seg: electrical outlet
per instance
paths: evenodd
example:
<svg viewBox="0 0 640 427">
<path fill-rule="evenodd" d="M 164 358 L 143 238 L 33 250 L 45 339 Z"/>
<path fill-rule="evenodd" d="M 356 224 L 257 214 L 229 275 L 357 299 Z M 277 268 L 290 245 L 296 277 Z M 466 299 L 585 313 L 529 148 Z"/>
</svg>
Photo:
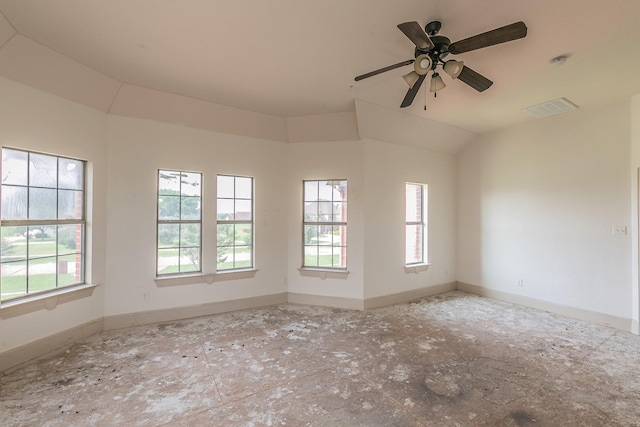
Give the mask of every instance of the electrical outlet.
<svg viewBox="0 0 640 427">
<path fill-rule="evenodd" d="M 524 280 L 522 279 L 518 279 L 520 280 L 517 280 L 516 286 L 522 288 L 524 285 Z"/>
<path fill-rule="evenodd" d="M 626 235 L 627 233 L 627 227 L 622 225 L 615 225 L 617 226 L 613 226 L 613 235 Z"/>
</svg>

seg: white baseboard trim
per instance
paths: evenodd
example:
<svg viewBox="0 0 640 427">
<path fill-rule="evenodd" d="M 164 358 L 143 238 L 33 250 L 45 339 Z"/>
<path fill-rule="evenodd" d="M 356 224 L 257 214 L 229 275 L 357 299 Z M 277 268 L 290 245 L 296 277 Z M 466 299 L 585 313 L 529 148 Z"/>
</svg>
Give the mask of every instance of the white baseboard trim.
<svg viewBox="0 0 640 427">
<path fill-rule="evenodd" d="M 172 308 L 142 312 L 109 316 L 104 317 L 104 329 L 109 330 L 184 319 L 204 316 L 273 305 L 287 303 L 287 293 L 275 294 L 209 303 L 198 305 Z"/>
<path fill-rule="evenodd" d="M 367 310 L 411 301 L 436 295 L 456 290 L 457 288 L 457 282 L 452 282 L 410 290 L 392 294 L 368 298 L 364 302 L 364 309 Z"/>
<path fill-rule="evenodd" d="M 0 374 L 6 373 L 21 367 L 27 363 L 45 356 L 51 356 L 63 351 L 76 342 L 103 331 L 104 327 L 102 317 L 93 321 L 82 324 L 66 330 L 37 340 L 9 350 L 0 354 Z"/>
<path fill-rule="evenodd" d="M 354 298 L 339 297 L 289 292 L 288 295 L 288 302 L 292 304 L 328 307 L 357 310 L 364 310 L 364 305 L 363 300 Z"/>
<path fill-rule="evenodd" d="M 632 320 L 627 318 L 623 318 L 603 313 L 572 307 L 530 297 L 514 294 L 464 282 L 457 282 L 457 289 L 466 292 L 533 308 L 591 323 L 597 324 L 610 327 L 627 332 L 633 332 Z"/>
</svg>

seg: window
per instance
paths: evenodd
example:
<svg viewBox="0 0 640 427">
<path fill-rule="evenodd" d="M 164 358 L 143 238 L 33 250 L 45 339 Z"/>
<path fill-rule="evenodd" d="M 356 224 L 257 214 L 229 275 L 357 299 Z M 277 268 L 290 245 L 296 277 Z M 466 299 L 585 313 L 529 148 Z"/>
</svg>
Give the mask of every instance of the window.
<svg viewBox="0 0 640 427">
<path fill-rule="evenodd" d="M 0 275 L 0 300 L 4 301 L 54 289 L 84 283 L 85 192 L 85 161 L 7 148 L 2 148 L 1 222 Z"/>
<path fill-rule="evenodd" d="M 426 220 L 425 216 L 426 208 L 427 186 L 422 184 L 406 183 L 406 228 L 405 232 L 406 252 L 405 261 L 407 265 L 425 263 L 425 246 Z"/>
<path fill-rule="evenodd" d="M 157 228 L 157 275 L 164 275 L 201 272 L 201 189 L 202 177 L 201 173 L 167 170 L 158 170 Z"/>
<path fill-rule="evenodd" d="M 218 175 L 217 181 L 217 271 L 253 268 L 253 178 L 249 177 Z"/>
<path fill-rule="evenodd" d="M 304 213 L 303 227 L 304 251 L 303 267 L 320 268 L 334 268 L 345 269 L 347 253 L 347 180 L 321 180 L 319 181 L 304 181 L 303 185 Z"/>
</svg>

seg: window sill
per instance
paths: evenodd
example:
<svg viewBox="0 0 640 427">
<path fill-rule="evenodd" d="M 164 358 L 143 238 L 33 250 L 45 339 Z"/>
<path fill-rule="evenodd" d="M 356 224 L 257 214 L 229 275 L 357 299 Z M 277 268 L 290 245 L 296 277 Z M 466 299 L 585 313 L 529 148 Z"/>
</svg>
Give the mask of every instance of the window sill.
<svg viewBox="0 0 640 427">
<path fill-rule="evenodd" d="M 333 279 L 345 279 L 349 276 L 349 271 L 345 270 L 332 269 L 324 269 L 316 268 L 300 267 L 298 270 L 301 276 L 306 277 L 315 277 L 324 280 L 328 278 Z"/>
<path fill-rule="evenodd" d="M 258 270 L 256 269 L 247 269 L 245 270 L 235 270 L 213 273 L 193 274 L 176 276 L 156 277 L 154 280 L 158 287 L 167 287 L 207 283 L 211 284 L 215 282 L 238 279 L 254 278 Z"/>
<path fill-rule="evenodd" d="M 84 285 L 70 286 L 43 293 L 5 302 L 0 305 L 0 318 L 4 319 L 21 315 L 44 309 L 51 310 L 55 309 L 58 304 L 64 303 L 91 296 L 98 285 L 94 284 L 82 284 Z"/>
<path fill-rule="evenodd" d="M 417 274 L 424 271 L 428 271 L 431 264 L 429 263 L 421 263 L 423 264 L 419 264 L 405 265 L 404 267 L 405 273 L 410 274 Z"/>
</svg>

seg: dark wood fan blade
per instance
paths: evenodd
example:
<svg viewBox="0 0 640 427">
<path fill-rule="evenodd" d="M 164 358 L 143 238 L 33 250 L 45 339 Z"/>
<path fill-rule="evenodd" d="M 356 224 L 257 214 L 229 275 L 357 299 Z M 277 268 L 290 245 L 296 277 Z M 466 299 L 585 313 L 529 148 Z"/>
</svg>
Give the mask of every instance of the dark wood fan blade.
<svg viewBox="0 0 640 427">
<path fill-rule="evenodd" d="M 429 50 L 435 46 L 429 37 L 419 23 L 415 21 L 398 24 L 397 26 L 419 49 Z"/>
<path fill-rule="evenodd" d="M 403 108 L 407 107 L 411 105 L 420 88 L 422 84 L 425 79 L 426 75 L 421 75 L 413 86 L 408 91 L 404 98 L 400 107 Z"/>
<path fill-rule="evenodd" d="M 455 42 L 449 46 L 449 52 L 453 54 L 457 54 L 471 51 L 490 46 L 518 39 L 525 37 L 527 34 L 527 28 L 524 22 L 520 21 L 515 23 L 480 34 Z"/>
<path fill-rule="evenodd" d="M 357 81 L 370 77 L 404 66 L 411 64 L 416 61 L 414 59 L 410 59 L 412 60 L 409 60 L 394 64 L 380 69 L 363 74 L 355 77 L 355 81 Z"/>
<path fill-rule="evenodd" d="M 493 83 L 493 82 L 475 71 L 464 65 L 460 74 L 457 79 L 462 81 L 478 91 L 481 92 L 489 88 Z"/>
</svg>

